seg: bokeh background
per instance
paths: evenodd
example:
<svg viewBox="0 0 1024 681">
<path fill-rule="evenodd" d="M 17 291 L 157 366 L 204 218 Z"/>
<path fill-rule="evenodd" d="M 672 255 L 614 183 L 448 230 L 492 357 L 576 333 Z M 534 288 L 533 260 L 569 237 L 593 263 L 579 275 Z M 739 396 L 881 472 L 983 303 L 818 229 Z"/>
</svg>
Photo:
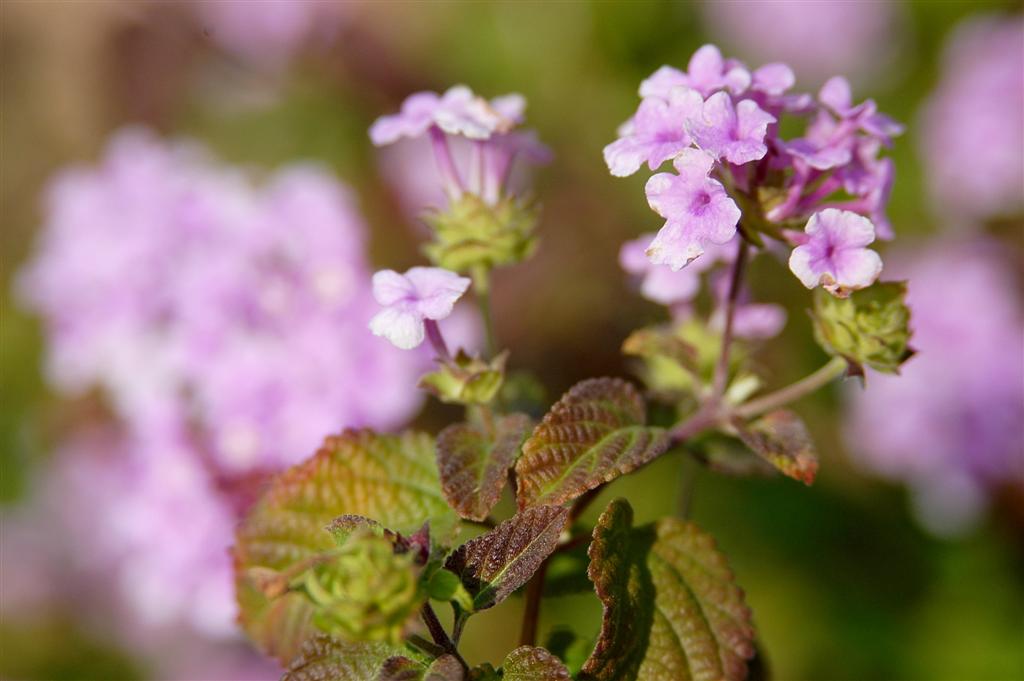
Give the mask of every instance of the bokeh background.
<svg viewBox="0 0 1024 681">
<path fill-rule="evenodd" d="M 533 174 L 533 192 L 542 204 L 542 247 L 531 261 L 496 276 L 497 335 L 513 351 L 512 363 L 540 375 L 549 399 L 583 377 L 629 372 L 617 349 L 629 331 L 664 314 L 638 296 L 616 263 L 620 243 L 659 226 L 644 202 L 641 176 L 622 181 L 609 176 L 600 152 L 635 107 L 637 83 L 663 63 L 683 67 L 694 50 L 708 41 L 750 64 L 787 60 L 807 91 L 840 72 L 908 129 L 891 150 L 898 172 L 889 212 L 898 238 L 881 249 L 898 270 L 927 272 L 955 298 L 961 258 L 979 253 L 970 299 L 935 325 L 955 339 L 957 328 L 997 327 L 1002 363 L 996 368 L 967 343 L 945 351 L 942 368 L 981 389 L 959 391 L 946 385 L 922 416 L 934 376 L 921 374 L 914 390 L 878 396 L 886 408 L 868 411 L 848 386 L 828 390 L 798 405 L 819 445 L 822 472 L 811 489 L 785 479 L 722 479 L 671 455 L 617 484 L 607 493 L 628 495 L 644 520 L 674 511 L 681 479 L 693 485 L 692 517 L 718 538 L 753 606 L 767 667 L 776 679 L 1024 679 L 1024 458 L 1018 424 L 1024 420 L 1020 273 L 1024 258 L 1024 121 L 1024 37 L 1019 2 L 464 2 L 26 2 L 7 0 L 0 7 L 0 193 L 2 220 L 0 363 L 0 500 L 1 508 L 0 677 L 7 679 L 256 679 L 276 676 L 231 633 L 205 631 L 186 616 L 140 610 L 124 597 L 123 555 L 106 562 L 85 559 L 124 517 L 146 517 L 154 496 L 142 493 L 101 512 L 108 490 L 66 471 L 83 433 L 108 432 L 118 416 L 101 389 L 70 396 L 43 370 L 53 334 L 34 311 L 23 265 L 45 246 L 38 235 L 54 214 L 51 179 L 70 163 L 96 167 L 117 130 L 139 124 L 164 140 L 191 139 L 207 149 L 221 173 L 237 168 L 263 176 L 295 162 L 315 161 L 348 186 L 369 248 L 357 271 L 417 265 L 423 232 L 415 217 L 429 163 L 371 147 L 365 131 L 376 116 L 394 110 L 409 92 L 465 83 L 487 97 L 518 91 L 529 99 L 528 120 L 554 152 L 554 161 Z M 781 301 L 790 311 L 787 329 L 757 355 L 768 379 L 778 386 L 814 370 L 825 359 L 810 334 L 807 294 L 783 266 L 767 259 L 752 272 L 759 299 Z M 474 621 L 465 639 L 469 659 L 497 661 L 518 629 L 520 602 L 515 599 Z M 546 608 L 542 632 L 564 623 L 595 629 L 600 604 L 583 593 Z M 172 535 L 145 543 L 152 564 L 172 562 L 204 537 L 182 518 Z M 454 415 L 442 407 L 405 405 L 389 416 L 436 430 Z M 83 237 L 71 250 L 104 263 L 110 242 Z M 100 439 L 100 470 L 121 466 L 115 451 L 133 444 Z M 181 599 L 199 599 L 188 584 L 174 582 L 166 608 L 178 614 Z M 995 451 L 1004 464 L 978 478 L 969 462 Z M 907 422 L 919 450 L 878 433 Z M 997 408 L 1005 415 L 992 442 L 983 416 Z M 943 425 L 976 412 L 966 436 Z M 377 383 L 337 377 L 362 395 Z M 968 472 L 936 482 L 928 467 Z M 984 401 L 996 381 L 999 407 Z M 887 465 L 888 448 L 908 465 Z"/>
</svg>

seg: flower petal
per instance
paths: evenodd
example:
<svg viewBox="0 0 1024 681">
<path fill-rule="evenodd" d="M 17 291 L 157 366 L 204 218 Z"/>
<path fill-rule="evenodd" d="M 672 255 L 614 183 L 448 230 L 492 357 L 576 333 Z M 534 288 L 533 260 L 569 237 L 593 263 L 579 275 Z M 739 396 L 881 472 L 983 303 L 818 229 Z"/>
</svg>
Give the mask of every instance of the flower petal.
<svg viewBox="0 0 1024 681">
<path fill-rule="evenodd" d="M 422 318 L 409 310 L 404 310 L 394 307 L 390 307 L 382 310 L 370 320 L 369 327 L 373 334 L 386 338 L 398 348 L 408 350 L 419 346 L 424 340 L 425 332 Z"/>
</svg>

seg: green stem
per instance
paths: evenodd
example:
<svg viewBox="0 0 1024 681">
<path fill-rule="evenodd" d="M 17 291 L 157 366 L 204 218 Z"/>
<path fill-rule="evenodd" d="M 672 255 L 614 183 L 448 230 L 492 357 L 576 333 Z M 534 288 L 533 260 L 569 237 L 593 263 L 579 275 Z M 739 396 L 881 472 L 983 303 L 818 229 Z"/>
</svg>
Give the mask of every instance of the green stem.
<svg viewBox="0 0 1024 681">
<path fill-rule="evenodd" d="M 749 401 L 735 409 L 734 414 L 746 420 L 786 405 L 825 386 L 833 380 L 844 374 L 847 369 L 847 361 L 840 357 L 834 357 L 830 361 L 813 373 L 794 383 L 757 399 Z"/>
<path fill-rule="evenodd" d="M 472 276 L 474 283 L 475 294 L 484 327 L 487 353 L 489 357 L 494 357 L 497 352 L 497 343 L 494 329 L 493 316 L 491 306 L 489 271 L 481 267 L 474 270 Z"/>
</svg>

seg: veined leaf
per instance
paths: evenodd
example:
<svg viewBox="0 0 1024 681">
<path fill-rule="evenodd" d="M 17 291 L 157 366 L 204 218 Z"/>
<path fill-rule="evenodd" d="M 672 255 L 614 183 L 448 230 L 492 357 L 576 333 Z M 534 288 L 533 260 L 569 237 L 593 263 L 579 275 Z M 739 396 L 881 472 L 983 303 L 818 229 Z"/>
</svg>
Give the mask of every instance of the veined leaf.
<svg viewBox="0 0 1024 681">
<path fill-rule="evenodd" d="M 634 528 L 632 509 L 624 499 L 614 500 L 598 520 L 590 550 L 590 575 L 604 608 L 601 633 L 593 652 L 583 667 L 580 679 L 588 681 L 739 681 L 746 677 L 746 660 L 754 656 L 753 633 L 749 611 L 723 555 L 715 547 L 713 539 L 689 522 L 668 518 L 651 525 Z"/>
<path fill-rule="evenodd" d="M 495 419 L 493 435 L 482 425 L 459 423 L 447 427 L 439 435 L 437 441 L 437 458 L 443 491 L 449 502 L 463 518 L 480 521 L 485 519 L 499 499 L 508 478 L 509 470 L 515 462 L 532 421 L 524 414 L 510 414 Z"/>
<path fill-rule="evenodd" d="M 568 521 L 568 509 L 557 506 L 539 506 L 522 511 L 512 518 L 505 521 L 492 530 L 469 541 L 457 549 L 447 560 L 446 567 L 460 576 L 467 589 L 473 596 L 475 610 L 486 609 L 502 601 L 528 581 L 541 564 L 555 550 L 560 534 Z"/>
<path fill-rule="evenodd" d="M 396 653 L 396 649 L 384 643 L 346 642 L 324 635 L 319 635 L 304 641 L 296 659 L 292 661 L 282 676 L 282 681 L 376 681 L 379 669 L 385 661 Z"/>
<path fill-rule="evenodd" d="M 542 504 L 562 504 L 599 485 L 638 468 L 664 452 L 670 443 L 666 429 L 645 426 L 645 405 L 640 395 L 632 385 L 620 379 L 598 378 L 583 381 L 572 388 L 554 405 L 523 446 L 523 453 L 516 465 L 518 484 L 517 496 L 520 509 Z"/>
<path fill-rule="evenodd" d="M 393 657 L 385 661 L 374 681 L 464 681 L 465 675 L 463 668 L 456 658 L 451 655 L 442 655 L 428 665 L 402 656 Z M 323 681 L 334 681 L 329 678 Z"/>
<path fill-rule="evenodd" d="M 243 629 L 260 649 L 286 663 L 298 653 L 300 646 L 315 630 L 310 622 L 314 607 L 301 594 L 289 593 L 271 600 L 261 587 L 273 572 L 281 573 L 337 545 L 325 527 L 342 514 L 366 516 L 393 530 L 410 534 L 418 529 L 426 518 L 442 518 L 453 515 L 442 495 L 434 457 L 433 438 L 426 434 L 378 435 L 364 429 L 328 438 L 316 455 L 278 475 L 238 529 L 234 551 L 236 571 L 236 590 Z"/>
<path fill-rule="evenodd" d="M 503 681 L 570 681 L 571 677 L 565 665 L 555 656 L 543 648 L 528 646 L 522 646 L 509 653 L 503 664 Z"/>
<path fill-rule="evenodd" d="M 779 410 L 768 414 L 750 423 L 738 428 L 739 437 L 750 449 L 787 476 L 803 482 L 808 485 L 813 483 L 818 467 L 818 462 L 811 439 L 802 420 L 793 412 L 786 410 Z"/>
</svg>

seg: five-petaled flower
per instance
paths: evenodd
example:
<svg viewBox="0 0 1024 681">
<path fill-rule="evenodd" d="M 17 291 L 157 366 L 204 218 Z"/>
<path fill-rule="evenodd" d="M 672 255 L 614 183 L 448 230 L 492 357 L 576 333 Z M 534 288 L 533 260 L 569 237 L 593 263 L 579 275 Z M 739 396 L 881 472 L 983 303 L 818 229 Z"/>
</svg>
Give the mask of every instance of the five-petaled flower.
<svg viewBox="0 0 1024 681">
<path fill-rule="evenodd" d="M 741 93 L 751 85 L 751 74 L 739 61 L 724 58 L 716 46 L 708 44 L 698 49 L 690 59 L 687 72 L 682 72 L 670 66 L 663 66 L 640 84 L 640 97 L 658 97 L 667 99 L 674 88 L 684 86 L 695 89 L 706 97 L 716 91 L 724 88 L 734 93 Z"/>
<path fill-rule="evenodd" d="M 701 150 L 685 149 L 673 163 L 678 174 L 660 173 L 653 176 L 647 181 L 646 192 L 650 207 L 667 220 L 647 250 L 647 255 L 654 264 L 668 264 L 674 270 L 679 270 L 703 253 L 707 244 L 724 244 L 735 236 L 741 213 L 735 202 L 727 194 L 722 184 L 709 176 L 714 162 L 713 157 Z"/>
<path fill-rule="evenodd" d="M 604 158 L 612 174 L 619 177 L 634 174 L 645 161 L 651 170 L 655 170 L 666 161 L 675 157 L 691 145 L 692 140 L 688 130 L 688 121 L 701 115 L 703 100 L 697 91 L 684 86 L 673 89 L 667 99 L 652 97 L 643 100 L 634 116 L 620 128 L 620 138 L 604 148 Z"/>
<path fill-rule="evenodd" d="M 788 266 L 807 288 L 813 288 L 819 285 L 838 297 L 846 297 L 850 292 L 872 285 L 882 271 L 882 261 L 877 253 L 866 247 L 875 240 L 875 227 L 867 218 L 852 212 L 835 209 L 826 209 L 813 215 L 807 223 L 801 244 L 792 251 Z"/>
<path fill-rule="evenodd" d="M 738 165 L 763 158 L 767 152 L 765 140 L 768 125 L 777 121 L 775 117 L 761 109 L 752 99 L 742 99 L 734 106 L 730 97 L 726 92 L 716 92 L 703 104 L 701 117 L 692 125 L 692 133 L 696 144 L 716 157 Z"/>
<path fill-rule="evenodd" d="M 411 349 L 421 345 L 425 336 L 424 320 L 442 320 L 451 314 L 454 304 L 468 289 L 471 280 L 444 269 L 433 267 L 412 267 L 404 275 L 392 270 L 377 271 L 373 277 L 373 294 L 378 303 L 385 307 L 369 323 L 370 330 L 376 335 L 384 337 L 401 349 Z"/>
</svg>

